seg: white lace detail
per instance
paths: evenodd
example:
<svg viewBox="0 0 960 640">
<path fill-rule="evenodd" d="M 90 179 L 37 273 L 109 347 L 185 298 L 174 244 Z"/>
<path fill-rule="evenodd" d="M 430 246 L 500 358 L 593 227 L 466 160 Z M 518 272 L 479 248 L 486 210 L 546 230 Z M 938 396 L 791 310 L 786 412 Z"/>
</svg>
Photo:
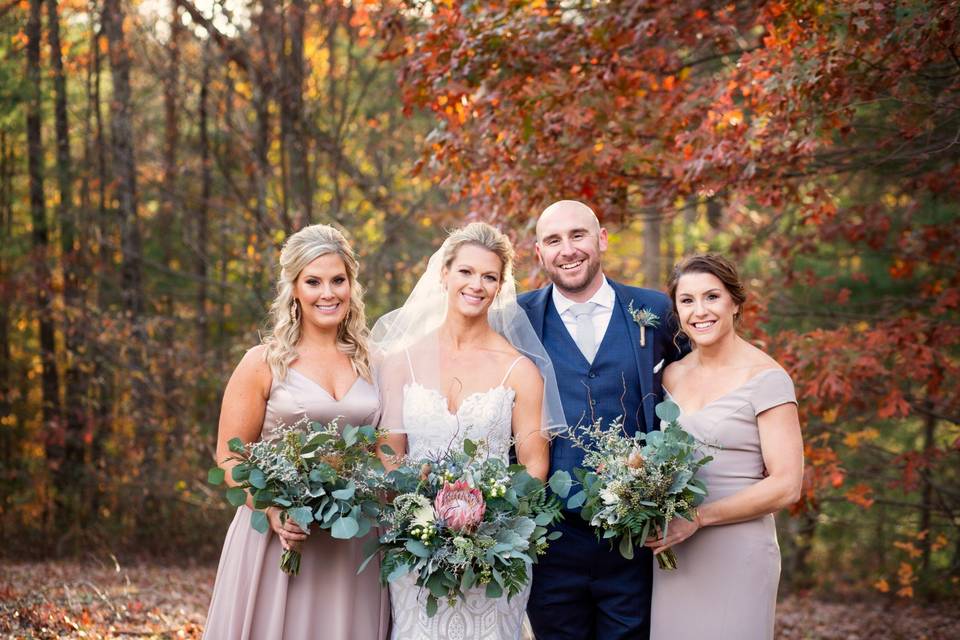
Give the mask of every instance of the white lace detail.
<svg viewBox="0 0 960 640">
<path fill-rule="evenodd" d="M 450 413 L 446 397 L 436 390 L 412 381 L 403 388 L 403 428 L 406 434 L 408 455 L 414 460 L 462 445 L 464 439 L 486 442 L 491 456 L 507 461 L 512 433 L 512 411 L 516 392 L 503 383 L 484 392 L 472 393 L 463 399 L 456 413 Z M 432 618 L 427 616 L 425 605 L 427 592 L 416 586 L 414 576 L 408 574 L 390 584 L 392 611 L 392 640 L 516 640 L 520 639 L 526 604 L 529 597 L 529 587 L 509 600 L 505 596 L 495 599 L 487 598 L 482 589 L 474 588 L 467 592 L 467 598 L 450 607 L 441 599 L 438 611 Z"/>
<path fill-rule="evenodd" d="M 449 411 L 446 398 L 438 391 L 415 382 L 405 385 L 403 392 L 403 429 L 407 436 L 407 450 L 410 457 L 415 460 L 445 451 L 450 448 L 461 449 L 464 440 L 485 441 L 490 455 L 507 461 L 512 434 L 512 411 L 515 392 L 511 387 L 499 385 L 484 392 L 472 393 L 463 399 L 455 414 Z"/>
</svg>

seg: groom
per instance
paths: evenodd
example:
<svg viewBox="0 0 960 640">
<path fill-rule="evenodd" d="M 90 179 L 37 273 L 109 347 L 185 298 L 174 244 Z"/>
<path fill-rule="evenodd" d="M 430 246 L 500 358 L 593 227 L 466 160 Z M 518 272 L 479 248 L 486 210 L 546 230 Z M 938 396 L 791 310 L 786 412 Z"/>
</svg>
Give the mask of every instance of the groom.
<svg viewBox="0 0 960 640">
<path fill-rule="evenodd" d="M 627 286 L 605 278 L 600 260 L 607 247 L 607 233 L 588 205 L 564 199 L 545 208 L 537 223 L 536 255 L 553 284 L 520 296 L 519 300 L 554 364 L 566 420 L 571 427 L 600 420 L 605 426 L 621 415 L 627 434 L 656 429 L 654 407 L 662 395 L 662 368 L 682 355 L 673 340 L 675 329 L 669 320 L 671 307 L 668 297 L 657 291 Z M 637 546 L 633 560 L 625 560 L 608 540 L 600 541 L 578 512 L 567 512 L 558 527 L 562 534 L 534 567 L 532 591 L 527 609 L 537 640 L 574 639 L 648 639 L 653 559 L 648 548 Z M 551 471 L 562 469 L 571 472 L 583 462 L 583 452 L 561 436 L 553 441 L 550 455 Z M 628 308 L 654 312 L 660 321 L 647 322 L 641 339 L 641 328 Z"/>
</svg>

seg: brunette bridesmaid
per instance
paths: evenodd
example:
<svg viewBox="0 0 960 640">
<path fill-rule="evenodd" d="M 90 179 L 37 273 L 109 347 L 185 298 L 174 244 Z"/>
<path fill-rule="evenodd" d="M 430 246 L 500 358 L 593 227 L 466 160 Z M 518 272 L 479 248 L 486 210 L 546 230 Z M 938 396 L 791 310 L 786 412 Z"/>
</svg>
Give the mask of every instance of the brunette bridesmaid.
<svg viewBox="0 0 960 640">
<path fill-rule="evenodd" d="M 699 472 L 710 493 L 692 521 L 679 518 L 671 521 L 666 537 L 649 542 L 655 553 L 674 547 L 679 567 L 672 571 L 654 570 L 651 640 L 675 640 L 713 638 L 720 640 L 769 640 L 773 638 L 776 599 L 780 574 L 780 555 L 773 513 L 799 500 L 803 468 L 802 441 L 794 387 L 790 377 L 774 359 L 739 336 L 737 328 L 747 296 L 733 264 L 715 253 L 688 257 L 674 271 L 668 288 L 680 326 L 694 347 L 690 354 L 665 368 L 663 389 L 681 408 L 680 424 L 708 447 L 714 459 Z"/>
</svg>

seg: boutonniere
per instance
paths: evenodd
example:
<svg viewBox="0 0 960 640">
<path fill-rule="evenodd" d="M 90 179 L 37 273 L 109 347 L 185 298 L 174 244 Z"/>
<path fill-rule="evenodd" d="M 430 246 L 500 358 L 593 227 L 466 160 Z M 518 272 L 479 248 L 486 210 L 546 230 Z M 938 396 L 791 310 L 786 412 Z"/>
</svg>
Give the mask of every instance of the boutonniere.
<svg viewBox="0 0 960 640">
<path fill-rule="evenodd" d="M 628 303 L 628 311 L 633 320 L 640 327 L 640 344 L 641 348 L 646 346 L 646 327 L 654 328 L 660 325 L 660 317 L 645 307 L 638 309 L 633 308 L 633 299 Z"/>
</svg>

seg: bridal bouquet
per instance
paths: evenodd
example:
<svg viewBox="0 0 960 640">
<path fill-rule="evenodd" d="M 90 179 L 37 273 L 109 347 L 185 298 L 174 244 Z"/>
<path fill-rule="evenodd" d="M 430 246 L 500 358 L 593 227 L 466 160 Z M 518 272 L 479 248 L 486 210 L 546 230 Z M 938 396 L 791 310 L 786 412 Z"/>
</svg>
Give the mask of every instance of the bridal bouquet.
<svg viewBox="0 0 960 640">
<path fill-rule="evenodd" d="M 498 459 L 486 457 L 484 444 L 466 440 L 462 451 L 449 451 L 440 456 L 401 466 L 388 476 L 396 496 L 385 512 L 383 521 L 387 531 L 380 538 L 381 580 L 385 585 L 411 572 L 416 572 L 416 584 L 429 590 L 426 603 L 427 614 L 432 617 L 437 611 L 440 597 L 452 605 L 470 588 L 483 586 L 487 597 L 496 598 L 506 593 L 508 598 L 520 592 L 530 580 L 528 565 L 545 552 L 549 541 L 560 537 L 558 532 L 549 533 L 547 527 L 561 518 L 561 503 L 557 497 L 548 493 L 544 483 L 528 474 L 522 465 L 508 466 Z M 571 477 L 565 472 L 558 472 L 549 480 L 553 492 L 565 498 L 571 486 Z"/>
<path fill-rule="evenodd" d="M 346 426 L 341 430 L 336 420 L 327 424 L 305 421 L 280 429 L 278 437 L 245 445 L 236 437 L 228 444 L 233 455 L 228 458 L 237 462 L 230 472 L 236 485 L 225 490 L 228 501 L 236 507 L 245 504 L 248 493 L 253 499 L 252 527 L 264 534 L 270 525 L 265 510 L 272 505 L 281 509 L 281 520 L 291 519 L 306 531 L 313 523 L 322 529 L 328 529 L 334 538 L 347 539 L 366 535 L 377 521 L 379 511 L 378 492 L 384 485 L 383 467 L 374 450 L 378 433 L 373 426 Z M 300 552 L 289 549 L 282 552 L 281 569 L 291 575 L 299 574 Z M 209 471 L 208 480 L 214 484 L 222 484 L 226 473 L 218 466 Z"/>
<path fill-rule="evenodd" d="M 667 424 L 663 430 L 626 436 L 617 420 L 610 429 L 603 430 L 598 422 L 584 430 L 569 434 L 575 445 L 586 451 L 583 468 L 574 471 L 583 489 L 570 497 L 567 508 L 582 507 L 581 514 L 603 539 L 620 538 L 619 549 L 623 558 L 632 559 L 634 544 L 643 545 L 650 533 L 659 528 L 665 536 L 671 520 L 678 516 L 692 520 L 695 507 L 701 503 L 707 492 L 704 484 L 695 477 L 699 468 L 711 460 L 710 456 L 698 457 L 699 443 L 678 425 L 679 407 L 668 399 L 656 406 L 656 415 Z M 671 548 L 656 555 L 660 569 L 677 569 L 677 559 Z"/>
</svg>

